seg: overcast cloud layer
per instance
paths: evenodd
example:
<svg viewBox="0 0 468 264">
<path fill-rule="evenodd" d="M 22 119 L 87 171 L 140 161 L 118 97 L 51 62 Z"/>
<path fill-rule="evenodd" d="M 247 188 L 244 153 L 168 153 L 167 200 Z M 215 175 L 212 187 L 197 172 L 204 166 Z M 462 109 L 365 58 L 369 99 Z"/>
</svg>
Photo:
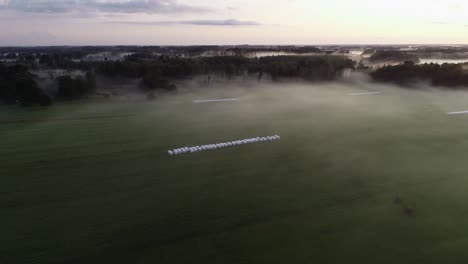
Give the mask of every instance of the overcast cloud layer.
<svg viewBox="0 0 468 264">
<path fill-rule="evenodd" d="M 125 13 L 165 13 L 188 12 L 202 12 L 210 10 L 205 7 L 195 6 L 184 4 L 180 4 L 175 0 L 5 0 L 1 2 L 1 8 L 25 12 L 48 13 L 52 13 L 85 12 Z"/>
<path fill-rule="evenodd" d="M 260 26 L 261 24 L 257 22 L 253 21 L 242 21 L 234 19 L 228 19 L 226 20 L 192 20 L 170 21 L 152 21 L 142 22 L 124 21 L 120 21 L 110 22 L 113 23 L 121 24 L 136 25 L 156 26 L 171 25 L 186 25 L 209 26 Z"/>
</svg>

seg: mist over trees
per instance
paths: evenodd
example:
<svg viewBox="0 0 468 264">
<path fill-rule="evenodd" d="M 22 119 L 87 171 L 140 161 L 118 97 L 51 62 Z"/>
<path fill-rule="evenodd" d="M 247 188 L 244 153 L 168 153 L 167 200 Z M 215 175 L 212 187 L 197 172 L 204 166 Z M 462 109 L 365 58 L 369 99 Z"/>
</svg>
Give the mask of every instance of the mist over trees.
<svg viewBox="0 0 468 264">
<path fill-rule="evenodd" d="M 90 93 L 96 90 L 96 75 L 92 72 L 87 72 L 85 76 L 72 77 L 68 75 L 61 76 L 57 78 L 58 88 L 58 97 L 62 99 L 70 100 L 82 98 L 86 96 Z"/>
<path fill-rule="evenodd" d="M 7 67 L 0 64 L 0 99 L 7 104 L 14 104 L 18 103 L 25 106 L 37 104 L 44 105 L 51 105 L 51 98 L 40 89 L 32 74 L 29 72 L 27 67 L 20 65 L 11 66 Z"/>
<path fill-rule="evenodd" d="M 405 84 L 421 80 L 429 81 L 432 85 L 451 87 L 468 86 L 466 66 L 451 64 L 427 64 L 421 65 L 415 64 L 423 54 L 442 54 L 449 56 L 460 56 L 468 51 L 468 48 L 436 47 L 405 48 L 394 46 L 372 46 L 354 47 L 332 46 L 324 47 L 300 46 L 199 46 L 177 47 L 147 46 L 148 47 L 117 46 L 113 47 L 40 47 L 16 48 L 0 47 L 0 101 L 10 104 L 32 105 L 36 104 L 49 105 L 54 97 L 57 100 L 77 100 L 87 98 L 94 95 L 108 97 L 124 92 L 140 92 L 155 98 L 157 93 L 178 91 L 176 84 L 203 75 L 207 83 L 213 80 L 230 80 L 237 78 L 256 80 L 283 81 L 294 79 L 309 81 L 332 81 L 341 77 L 343 72 L 348 69 L 369 73 L 375 81 Z M 259 52 L 295 55 L 281 56 L 251 57 Z M 360 59 L 350 52 L 353 48 L 361 51 Z M 382 66 L 386 63 L 400 65 Z"/>
<path fill-rule="evenodd" d="M 408 61 L 419 62 L 419 57 L 416 55 L 412 53 L 408 52 L 404 52 L 396 50 L 379 50 L 372 54 L 370 58 L 370 61 L 375 63 L 386 62 L 401 62 Z"/>
<path fill-rule="evenodd" d="M 247 75 L 268 74 L 275 80 L 283 78 L 301 78 L 312 81 L 317 80 L 334 80 L 345 69 L 353 69 L 355 66 L 355 62 L 344 57 L 336 56 L 279 56 L 259 58 L 248 58 L 240 56 L 207 57 L 195 58 L 182 58 L 162 56 L 149 60 L 147 56 L 137 54 L 130 56 L 125 62 L 106 62 L 97 65 L 98 72 L 108 76 L 123 76 L 131 78 L 144 78 L 144 84 L 153 87 L 164 87 L 163 80 L 185 78 L 197 75 L 208 74 L 220 75 L 229 79 L 235 76 Z"/>
</svg>

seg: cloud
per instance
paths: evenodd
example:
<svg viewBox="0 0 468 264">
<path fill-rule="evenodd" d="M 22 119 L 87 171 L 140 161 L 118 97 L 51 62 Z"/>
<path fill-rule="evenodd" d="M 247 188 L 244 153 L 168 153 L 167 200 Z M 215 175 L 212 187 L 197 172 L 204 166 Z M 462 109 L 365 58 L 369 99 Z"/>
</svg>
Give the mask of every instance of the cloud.
<svg viewBox="0 0 468 264">
<path fill-rule="evenodd" d="M 227 20 L 192 20 L 170 21 L 163 21 L 141 22 L 132 21 L 124 22 L 118 21 L 110 23 L 121 24 L 144 25 L 152 26 L 171 25 L 185 25 L 208 26 L 259 26 L 263 24 L 253 21 L 245 21 L 233 19 L 229 19 Z"/>
<path fill-rule="evenodd" d="M 205 12 L 210 10 L 204 7 L 180 4 L 175 0 L 0 0 L 0 8 L 25 12 L 44 13 L 59 13 L 82 12 L 120 13 L 168 13 L 191 12 Z"/>
<path fill-rule="evenodd" d="M 230 19 L 228 20 L 201 20 L 181 21 L 178 23 L 183 24 L 196 25 L 205 26 L 257 26 L 261 25 L 260 23 L 253 21 L 242 21 L 234 19 Z"/>
</svg>

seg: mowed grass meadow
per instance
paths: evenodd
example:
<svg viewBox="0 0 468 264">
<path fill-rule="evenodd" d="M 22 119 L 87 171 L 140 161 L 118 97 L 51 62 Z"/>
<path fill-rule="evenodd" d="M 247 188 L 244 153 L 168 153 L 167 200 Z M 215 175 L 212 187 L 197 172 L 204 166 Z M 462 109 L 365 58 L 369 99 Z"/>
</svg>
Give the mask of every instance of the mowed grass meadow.
<svg viewBox="0 0 468 264">
<path fill-rule="evenodd" d="M 194 90 L 163 96 L 155 100 L 86 101 L 77 103 L 58 103 L 46 109 L 1 106 L 0 112 L 0 263 L 341 263 L 467 263 L 468 256 L 468 115 L 450 116 L 446 112 L 468 110 L 468 94 L 463 92 L 417 91 L 365 83 L 345 84 L 314 84 L 287 83 L 281 84 Z M 280 141 L 247 145 L 174 157 L 168 155 L 166 150 L 187 146 L 193 146 L 275 134 L 282 135 Z M 195 104 L 191 100 L 234 97 L 242 99 L 235 102 Z M 352 96 L 348 94 L 378 90 L 384 93 L 366 96 Z M 415 212 L 410 217 L 403 212 L 406 206 Z M 399 196 L 401 203 L 393 202 Z"/>
</svg>

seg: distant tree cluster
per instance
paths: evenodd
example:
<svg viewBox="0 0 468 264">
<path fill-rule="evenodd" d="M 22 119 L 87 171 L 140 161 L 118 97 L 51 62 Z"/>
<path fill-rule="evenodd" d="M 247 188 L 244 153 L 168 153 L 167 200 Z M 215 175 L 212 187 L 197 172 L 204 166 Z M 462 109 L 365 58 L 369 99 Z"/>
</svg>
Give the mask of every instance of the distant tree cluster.
<svg viewBox="0 0 468 264">
<path fill-rule="evenodd" d="M 355 67 L 355 62 L 344 57 L 338 56 L 284 56 L 266 57 L 258 59 L 239 56 L 224 56 L 212 57 L 184 58 L 161 56 L 153 60 L 137 59 L 146 57 L 135 55 L 122 62 L 106 62 L 102 63 L 97 66 L 99 73 L 109 76 L 123 76 L 133 78 L 143 78 L 143 85 L 151 89 L 167 89 L 171 87 L 170 80 L 189 77 L 202 74 L 213 75 L 221 75 L 229 79 L 233 77 L 248 74 L 261 76 L 268 73 L 275 80 L 283 78 L 301 78 L 312 81 L 319 80 L 331 80 L 336 78 L 345 69 Z"/>
<path fill-rule="evenodd" d="M 309 56 L 305 57 L 295 56 L 283 56 L 279 57 L 267 57 L 259 59 L 260 71 L 270 74 L 274 81 L 281 78 L 300 78 L 311 81 L 333 80 L 340 76 L 343 70 L 348 69 L 354 69 L 357 64 L 353 61 L 344 57 L 336 56 Z"/>
<path fill-rule="evenodd" d="M 343 56 L 318 55 L 314 56 L 278 56 L 259 58 L 249 58 L 242 56 L 231 56 L 195 57 L 187 58 L 164 55 L 155 55 L 151 53 L 135 53 L 120 61 L 73 62 L 72 58 L 80 55 L 79 51 L 75 55 L 60 51 L 55 54 L 51 52 L 40 55 L 38 60 L 41 68 L 50 69 L 63 68 L 69 71 L 74 70 L 87 71 L 84 76 L 63 75 L 56 78 L 57 90 L 57 99 L 70 100 L 85 98 L 90 94 L 96 92 L 96 75 L 109 79 L 125 78 L 139 80 L 144 91 L 151 93 L 155 91 L 174 91 L 178 88 L 174 85 L 177 80 L 189 79 L 198 75 L 207 75 L 209 81 L 213 76 L 228 79 L 240 76 L 244 77 L 249 76 L 259 80 L 268 75 L 274 81 L 291 78 L 299 78 L 311 81 L 335 80 L 346 69 L 355 69 L 356 63 Z M 28 70 L 34 67 L 26 63 L 21 66 L 3 66 L 1 69 L 0 82 L 2 100 L 9 103 L 19 102 L 23 104 L 31 104 L 38 103 L 46 105 L 51 103 L 51 99 L 39 89 L 35 79 L 40 80 L 31 74 Z M 195 47 L 193 52 L 198 52 Z M 49 78 L 55 78 L 51 74 Z M 306 50 L 313 50 L 311 47 Z"/>
<path fill-rule="evenodd" d="M 94 72 L 87 72 L 85 76 L 80 76 L 74 77 L 67 75 L 61 76 L 57 78 L 58 88 L 58 97 L 62 99 L 69 100 L 79 99 L 84 97 L 96 90 L 96 78 Z"/>
<path fill-rule="evenodd" d="M 430 81 L 435 86 L 458 87 L 464 86 L 468 87 L 468 72 L 463 69 L 463 65 L 459 64 L 427 64 L 417 65 L 412 62 L 406 62 L 402 64 L 394 66 L 386 66 L 376 70 L 371 75 L 376 81 L 391 82 L 401 84 L 406 84 L 413 81 L 424 80 Z"/>
<path fill-rule="evenodd" d="M 377 50 L 369 59 L 370 61 L 375 63 L 384 62 L 401 62 L 408 61 L 419 62 L 419 59 L 417 55 L 407 52 L 400 51 L 396 50 Z"/>
<path fill-rule="evenodd" d="M 50 105 L 52 102 L 50 97 L 41 90 L 35 80 L 33 75 L 29 72 L 27 67 L 19 65 L 13 66 L 6 66 L 0 65 L 0 98 L 4 103 L 11 104 L 31 105 L 38 104 L 45 106 Z"/>
</svg>

